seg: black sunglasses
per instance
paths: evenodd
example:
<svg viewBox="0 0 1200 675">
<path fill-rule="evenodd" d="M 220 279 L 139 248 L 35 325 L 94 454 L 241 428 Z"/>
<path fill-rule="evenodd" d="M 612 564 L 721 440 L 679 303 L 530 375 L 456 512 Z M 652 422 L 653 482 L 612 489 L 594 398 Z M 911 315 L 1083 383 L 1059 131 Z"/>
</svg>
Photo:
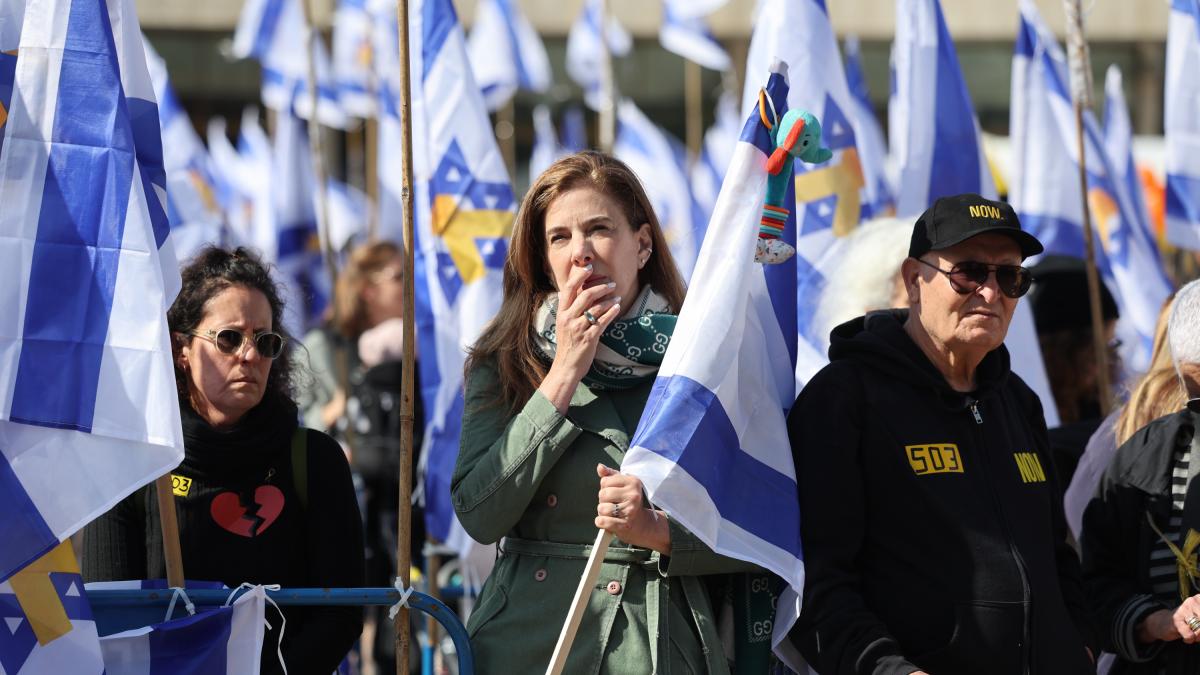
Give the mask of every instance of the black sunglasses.
<svg viewBox="0 0 1200 675">
<path fill-rule="evenodd" d="M 224 328 L 219 330 L 208 330 L 203 332 L 189 331 L 187 335 L 204 339 L 215 345 L 220 352 L 227 354 L 240 354 L 247 336 L 243 331 L 232 328 Z M 264 331 L 253 335 L 252 339 L 255 349 L 262 357 L 273 360 L 280 356 L 286 343 L 286 338 L 274 332 Z"/>
<path fill-rule="evenodd" d="M 1017 299 L 1027 293 L 1033 280 L 1030 270 L 1019 265 L 995 265 L 973 261 L 966 261 L 955 264 L 950 270 L 944 270 L 930 262 L 917 258 L 918 262 L 926 265 L 947 276 L 953 289 L 959 294 L 965 295 L 973 292 L 986 283 L 990 275 L 994 272 L 998 288 L 1007 297 Z"/>
</svg>

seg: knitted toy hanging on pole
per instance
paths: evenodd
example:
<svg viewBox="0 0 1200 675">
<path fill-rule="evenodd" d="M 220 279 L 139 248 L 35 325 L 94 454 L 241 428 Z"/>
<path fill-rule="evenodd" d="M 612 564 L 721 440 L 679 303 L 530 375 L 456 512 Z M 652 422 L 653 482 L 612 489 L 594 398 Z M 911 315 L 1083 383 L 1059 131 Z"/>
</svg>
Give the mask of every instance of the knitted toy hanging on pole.
<svg viewBox="0 0 1200 675">
<path fill-rule="evenodd" d="M 780 121 L 776 115 L 773 104 L 764 89 L 759 92 L 759 110 L 762 121 L 770 131 L 774 149 L 767 162 L 768 180 L 754 262 L 769 264 L 782 264 L 794 255 L 795 249 L 781 238 L 792 205 L 786 203 L 787 187 L 794 175 L 793 157 L 812 164 L 822 163 L 831 159 L 832 151 L 821 146 L 821 124 L 814 115 L 801 109 L 788 110 Z"/>
</svg>

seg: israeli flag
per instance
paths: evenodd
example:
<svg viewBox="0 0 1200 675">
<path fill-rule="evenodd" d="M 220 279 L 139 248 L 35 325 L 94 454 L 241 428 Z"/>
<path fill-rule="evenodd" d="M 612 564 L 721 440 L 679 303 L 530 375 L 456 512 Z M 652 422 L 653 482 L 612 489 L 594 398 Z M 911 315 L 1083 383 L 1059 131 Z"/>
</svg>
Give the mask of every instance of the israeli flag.
<svg viewBox="0 0 1200 675">
<path fill-rule="evenodd" d="M 1080 192 L 1075 116 L 1068 86 L 1066 56 L 1030 1 L 1022 0 L 1020 7 L 1021 18 L 1013 62 L 1011 124 L 1014 160 L 1009 199 L 1025 227 L 1041 240 L 1047 252 L 1084 257 L 1083 215 Z M 1130 192 L 1118 173 L 1091 110 L 1084 113 L 1089 208 L 1098 237 L 1096 249 L 1098 270 L 1113 294 L 1122 315 L 1116 332 L 1130 350 L 1122 355 L 1131 368 L 1139 370 L 1146 368 L 1158 312 L 1172 288 L 1162 269 L 1154 241 L 1146 235 Z M 1118 159 L 1123 166 L 1128 162 L 1127 157 Z"/>
<path fill-rule="evenodd" d="M 494 563 L 494 548 L 472 541 L 455 518 L 450 496 L 450 482 L 458 451 L 463 409 L 463 366 L 466 350 L 496 313 L 502 301 L 502 271 L 515 210 L 515 201 L 507 170 L 488 122 L 488 113 L 469 65 L 462 29 L 450 0 L 424 0 L 410 4 L 410 48 L 413 76 L 412 107 L 416 234 L 417 321 L 422 389 L 426 421 L 422 463 L 426 525 L 430 536 L 456 549 L 462 558 L 467 586 L 477 588 Z M 381 223 L 398 228 L 401 187 L 397 152 L 381 152 Z M 389 69 L 380 133 L 382 148 L 393 147 L 400 130 L 394 92 L 398 90 L 398 68 Z M 392 13 L 390 37 L 395 40 L 395 17 Z"/>
<path fill-rule="evenodd" d="M 796 289 L 794 263 L 766 266 L 753 261 L 767 178 L 766 161 L 773 147 L 756 108 L 746 123 L 730 165 L 696 265 L 695 281 L 679 314 L 677 326 L 621 470 L 641 478 L 652 501 L 718 553 L 753 562 L 781 576 L 793 590 L 778 601 L 773 645 L 781 641 L 798 615 L 804 581 L 797 485 L 785 418 L 794 400 L 795 326 Z M 782 74 L 773 68 L 767 90 L 780 117 L 787 108 L 788 86 Z M 789 219 L 783 238 L 795 242 L 795 222 Z"/>
<path fill-rule="evenodd" d="M 899 169 L 896 212 L 898 216 L 917 216 L 940 197 L 973 192 L 994 200 L 998 197 L 984 153 L 977 119 L 938 0 L 897 0 L 897 26 L 892 51 L 894 89 L 889 106 L 889 124 L 892 154 Z"/>
<path fill-rule="evenodd" d="M 347 115 L 359 118 L 374 117 L 376 112 L 375 100 L 373 34 L 372 18 L 366 0 L 339 0 L 333 17 L 332 36 L 332 78 L 342 108 Z"/>
<path fill-rule="evenodd" d="M 0 160 L 0 265 L 7 277 L 0 289 L 0 538 L 0 580 L 4 580 L 138 488 L 180 463 L 184 451 L 165 313 L 179 289 L 179 274 L 169 235 L 159 118 L 132 0 L 58 0 L 27 4 Z"/>
<path fill-rule="evenodd" d="M 1196 76 L 1200 69 L 1200 0 L 1172 0 L 1167 42 L 1164 123 L 1166 143 L 1166 228 L 1168 240 L 1179 247 L 1200 251 L 1200 118 L 1197 114 L 1197 103 L 1200 99 L 1200 79 Z"/>
<path fill-rule="evenodd" d="M 568 154 L 559 142 L 550 110 L 545 104 L 538 104 L 533 111 L 534 142 L 529 162 L 528 182 L 531 186 L 545 169 L 558 159 Z"/>
<path fill-rule="evenodd" d="M 664 17 L 659 36 L 661 45 L 667 50 L 707 68 L 723 72 L 731 68 L 731 60 L 725 49 L 715 38 L 701 16 L 682 16 L 683 6 L 691 4 L 689 0 L 664 0 Z"/>
<path fill-rule="evenodd" d="M 696 233 L 696 241 L 702 240 L 716 204 L 718 195 L 741 132 L 741 116 L 737 109 L 738 103 L 736 96 L 726 91 L 719 99 L 716 106 L 714 124 L 706 131 L 700 155 L 692 165 L 690 172 L 690 181 L 693 199 L 696 205 L 700 227 Z"/>
<path fill-rule="evenodd" d="M 820 346 L 825 338 L 815 334 L 814 317 L 826 282 L 827 268 L 841 246 L 841 239 L 855 229 L 864 217 L 864 205 L 877 203 L 877 187 L 881 182 L 880 168 L 864 164 L 860 138 L 864 134 L 851 114 L 855 104 L 848 86 L 839 48 L 823 0 L 762 0 L 748 53 L 746 73 L 765 73 L 776 58 L 790 66 L 790 79 L 797 84 L 788 95 L 788 107 L 808 110 L 822 122 L 823 142 L 834 152 L 831 161 L 815 166 L 797 161 L 795 178 L 797 233 L 798 336 L 797 384 L 803 384 L 828 361 Z M 742 110 L 749 110 L 757 101 L 759 86 L 748 79 L 742 98 Z"/>
<path fill-rule="evenodd" d="M 314 61 L 318 93 L 317 118 L 324 125 L 337 128 L 346 128 L 347 120 L 327 49 L 319 38 L 310 42 L 311 30 L 306 24 L 299 3 L 308 0 L 246 0 L 235 31 L 232 49 L 234 55 L 240 58 L 256 58 L 262 66 L 262 98 L 265 105 L 277 111 L 286 112 L 293 110 L 306 120 L 312 117 L 312 104 L 308 81 L 308 49 Z"/>
<path fill-rule="evenodd" d="M 96 622 L 86 596 L 76 557 L 70 541 L 64 541 L 45 555 L 31 563 L 4 582 L 0 582 L 0 617 L 3 621 L 0 631 L 0 672 L 9 675 L 58 675 L 64 673 L 83 675 L 99 675 L 105 672 Z"/>
<path fill-rule="evenodd" d="M 17 55 L 25 8 L 25 0 L 0 0 L 0 151 L 3 147 L 3 134 L 8 116 L 8 112 L 12 96 Z"/>
<path fill-rule="evenodd" d="M 874 201 L 863 205 L 863 219 L 895 213 L 895 202 L 887 171 L 888 148 L 871 100 L 867 83 L 863 70 L 860 44 L 857 36 L 847 36 L 844 42 L 845 65 L 847 82 L 852 98 L 851 117 L 853 126 L 860 131 L 859 142 L 865 175 L 875 176 Z"/>
<path fill-rule="evenodd" d="M 258 109 L 250 108 L 243 112 L 236 148 L 228 139 L 225 119 L 217 117 L 210 120 L 206 133 L 208 148 L 218 181 L 217 198 L 227 219 L 231 233 L 231 243 L 241 242 L 256 247 L 261 253 L 268 249 L 273 250 L 275 223 L 271 204 L 272 146 L 269 138 L 258 123 Z"/>
<path fill-rule="evenodd" d="M 569 30 L 566 48 L 566 69 L 568 74 L 584 91 L 584 101 L 590 107 L 597 110 L 603 105 L 601 73 L 605 65 L 603 59 L 604 43 L 606 41 L 609 58 L 627 56 L 632 47 L 632 37 L 615 18 L 610 16 L 604 26 L 604 42 L 601 37 L 603 3 L 599 0 L 585 0 L 583 10 Z"/>
<path fill-rule="evenodd" d="M 630 99 L 623 99 L 617 107 L 617 127 L 613 154 L 627 164 L 642 182 L 663 230 L 664 235 L 681 273 L 686 278 L 690 277 L 703 234 L 702 230 L 697 234 L 693 202 L 687 172 L 686 150 L 681 143 L 655 124 Z"/>
<path fill-rule="evenodd" d="M 553 80 L 549 60 L 544 46 L 538 34 L 522 13 L 514 0 L 482 0 L 477 6 L 474 24 L 467 45 L 470 64 L 489 110 L 496 110 L 509 101 L 518 89 L 542 93 L 548 90 Z"/>
<path fill-rule="evenodd" d="M 194 615 L 100 637 L 106 675 L 153 675 L 157 673 L 203 673 L 211 675 L 237 675 L 259 672 L 264 637 L 266 596 L 262 586 L 256 586 L 245 592 L 228 606 L 200 610 Z"/>
<path fill-rule="evenodd" d="M 588 148 L 586 121 L 581 107 L 573 104 L 567 107 L 562 115 L 560 141 L 563 148 L 569 153 L 578 152 Z"/>
</svg>

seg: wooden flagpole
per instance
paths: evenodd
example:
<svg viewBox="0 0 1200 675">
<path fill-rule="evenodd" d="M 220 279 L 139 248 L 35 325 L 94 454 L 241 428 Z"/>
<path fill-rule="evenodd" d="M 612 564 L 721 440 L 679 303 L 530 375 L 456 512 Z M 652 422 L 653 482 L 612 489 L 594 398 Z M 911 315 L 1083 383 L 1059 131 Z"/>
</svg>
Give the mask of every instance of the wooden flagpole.
<svg viewBox="0 0 1200 675">
<path fill-rule="evenodd" d="M 577 589 L 551 659 L 546 671 L 546 675 L 562 675 L 570 650 L 576 635 L 593 588 L 599 575 L 606 553 L 613 538 L 612 534 L 604 530 L 599 530 Z"/>
<path fill-rule="evenodd" d="M 322 248 L 324 261 L 332 288 L 336 287 L 337 275 L 337 268 L 329 224 L 328 211 L 327 176 L 324 163 L 322 137 L 318 115 L 319 100 L 314 51 L 315 44 L 319 37 L 313 18 L 312 0 L 306 0 L 301 3 L 309 36 L 306 47 L 307 57 L 307 81 L 311 110 L 308 122 L 310 155 L 316 179 L 317 221 L 319 236 L 322 241 Z M 334 321 L 336 326 L 338 309 L 337 303 L 333 302 Z"/>
<path fill-rule="evenodd" d="M 687 147 L 689 151 L 689 162 L 693 162 L 699 159 L 703 138 L 703 112 L 702 71 L 700 65 L 685 58 L 685 76 L 686 134 Z"/>
<path fill-rule="evenodd" d="M 184 578 L 178 523 L 171 476 L 169 472 L 155 480 L 156 497 L 159 514 L 168 584 L 171 588 L 184 588 Z"/>
<path fill-rule="evenodd" d="M 611 54 L 608 43 L 607 29 L 608 17 L 607 4 L 606 0 L 599 0 L 599 28 L 601 59 L 600 58 L 601 96 L 598 130 L 598 147 L 602 152 L 611 153 L 614 147 L 616 122 L 615 118 L 614 83 Z"/>
<path fill-rule="evenodd" d="M 397 0 L 400 78 L 399 112 L 402 134 L 402 207 L 405 274 L 403 281 L 403 348 L 400 420 L 401 428 L 397 557 L 397 573 L 405 589 L 411 586 L 411 552 L 410 547 L 413 438 L 415 407 L 415 352 L 414 221 L 413 160 L 411 106 L 411 74 L 409 42 L 409 0 Z M 401 607 L 395 618 L 396 656 L 396 674 L 401 675 L 407 674 L 409 649 L 409 613 L 407 607 Z"/>
<path fill-rule="evenodd" d="M 1071 86 L 1076 125 L 1077 146 L 1086 262 L 1086 270 L 1097 375 L 1097 384 L 1101 416 L 1107 416 L 1111 406 L 1111 397 L 1108 349 L 1104 334 L 1100 295 L 1100 282 L 1095 259 L 1095 244 L 1088 197 L 1084 110 L 1091 106 L 1092 90 L 1091 66 L 1089 52 L 1083 29 L 1083 18 L 1079 0 L 1064 0 Z"/>
</svg>

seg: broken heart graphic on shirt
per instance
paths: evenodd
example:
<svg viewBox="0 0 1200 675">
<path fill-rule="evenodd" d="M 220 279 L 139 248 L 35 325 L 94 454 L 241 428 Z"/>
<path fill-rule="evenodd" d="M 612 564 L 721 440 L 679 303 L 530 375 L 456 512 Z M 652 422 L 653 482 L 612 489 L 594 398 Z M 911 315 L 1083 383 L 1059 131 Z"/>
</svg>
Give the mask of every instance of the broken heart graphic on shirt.
<svg viewBox="0 0 1200 675">
<path fill-rule="evenodd" d="M 263 485 L 256 488 L 253 493 L 253 500 L 245 499 L 237 493 L 228 491 L 217 494 L 212 500 L 210 510 L 213 520 L 223 529 L 243 537 L 252 538 L 259 535 L 274 523 L 282 512 L 285 501 L 282 491 L 273 485 Z"/>
</svg>

